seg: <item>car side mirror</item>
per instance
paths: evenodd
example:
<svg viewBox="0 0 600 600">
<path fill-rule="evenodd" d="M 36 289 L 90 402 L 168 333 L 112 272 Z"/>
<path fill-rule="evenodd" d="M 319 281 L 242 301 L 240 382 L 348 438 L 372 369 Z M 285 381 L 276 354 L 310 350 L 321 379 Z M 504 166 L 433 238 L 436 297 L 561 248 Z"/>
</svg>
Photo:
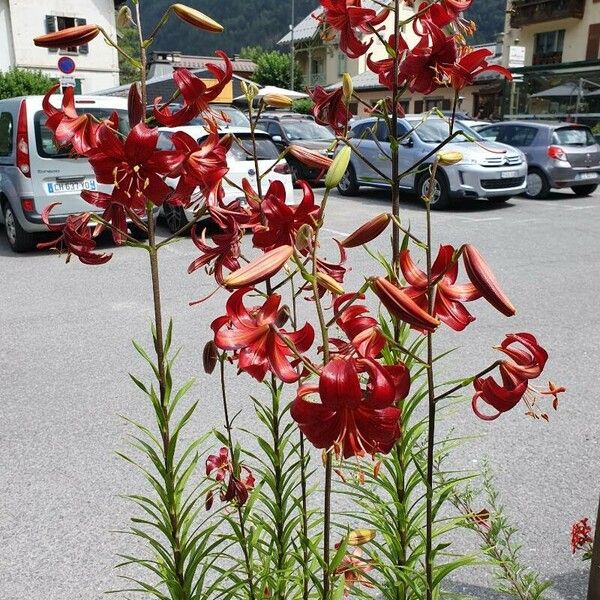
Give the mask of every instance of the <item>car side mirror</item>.
<svg viewBox="0 0 600 600">
<path fill-rule="evenodd" d="M 273 142 L 280 143 L 282 142 L 282 138 L 281 135 L 273 135 L 272 138 Z"/>
</svg>

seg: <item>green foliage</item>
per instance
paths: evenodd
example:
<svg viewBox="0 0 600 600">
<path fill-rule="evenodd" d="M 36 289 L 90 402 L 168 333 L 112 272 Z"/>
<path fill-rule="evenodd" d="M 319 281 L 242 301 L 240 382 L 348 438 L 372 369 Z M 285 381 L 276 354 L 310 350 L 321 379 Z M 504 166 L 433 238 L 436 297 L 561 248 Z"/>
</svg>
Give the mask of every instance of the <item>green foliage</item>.
<svg viewBox="0 0 600 600">
<path fill-rule="evenodd" d="M 135 59 L 139 59 L 140 56 L 139 43 L 136 30 L 133 28 L 124 28 L 118 32 L 118 45 L 130 56 Z M 126 58 L 123 55 L 119 54 L 120 85 L 124 85 L 139 80 L 139 70 Z"/>
<path fill-rule="evenodd" d="M 291 79 L 291 58 L 289 54 L 285 54 L 277 51 L 271 51 L 260 55 L 256 60 L 257 69 L 254 75 L 254 81 L 260 85 L 271 85 L 291 89 L 290 83 Z M 301 67 L 296 62 L 294 73 L 294 89 L 301 89 L 303 80 Z"/>
<path fill-rule="evenodd" d="M 265 53 L 265 49 L 260 46 L 247 46 L 240 49 L 239 55 L 241 58 L 250 60 L 256 62 L 260 56 Z"/>
<path fill-rule="evenodd" d="M 4 73 L 0 71 L 0 99 L 11 98 L 21 96 L 44 94 L 58 81 L 43 74 L 39 71 L 33 71 L 17 68 L 13 68 Z"/>
<path fill-rule="evenodd" d="M 313 111 L 314 104 L 311 99 L 307 98 L 302 98 L 294 101 L 292 107 L 292 111 L 302 114 L 308 114 L 308 115 L 312 114 L 312 109 Z"/>
<path fill-rule="evenodd" d="M 211 55 L 219 48 L 231 55 L 239 52 L 242 47 L 259 45 L 267 50 L 275 48 L 278 40 L 286 34 L 291 20 L 291 3 L 278 0 L 228 0 L 218 2 L 214 0 L 194 0 L 190 5 L 214 19 L 223 25 L 225 31 L 219 35 L 200 33 L 192 27 L 183 27 L 177 19 L 171 18 L 165 28 L 158 34 L 155 48 L 174 51 L 178 50 L 188 54 Z M 153 0 L 141 2 L 142 20 L 146 33 L 152 30 L 170 4 L 172 0 Z M 318 4 L 316 0 L 295 0 L 296 22 L 303 18 L 316 8 Z"/>
<path fill-rule="evenodd" d="M 504 21 L 506 6 L 506 0 L 487 0 L 484 2 L 474 2 L 468 10 L 464 12 L 464 17 L 476 23 L 477 29 L 473 37 L 469 38 L 469 43 L 475 44 L 486 43 L 494 43 L 497 37 L 504 29 Z"/>
</svg>

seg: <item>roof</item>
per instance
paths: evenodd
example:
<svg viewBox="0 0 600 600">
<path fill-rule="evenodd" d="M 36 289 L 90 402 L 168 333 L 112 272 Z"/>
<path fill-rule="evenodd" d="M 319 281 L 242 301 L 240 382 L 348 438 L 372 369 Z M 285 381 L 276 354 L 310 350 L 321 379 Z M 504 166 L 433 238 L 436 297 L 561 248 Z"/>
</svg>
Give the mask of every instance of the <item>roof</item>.
<svg viewBox="0 0 600 600">
<path fill-rule="evenodd" d="M 294 41 L 297 42 L 313 39 L 319 30 L 320 22 L 314 17 L 322 13 L 322 8 L 319 7 L 310 13 L 296 25 L 293 30 L 294 34 Z M 382 9 L 381 5 L 371 0 L 366 0 L 362 4 L 363 8 L 369 8 L 380 12 Z M 289 32 L 276 43 L 282 45 L 291 43 L 291 32 Z"/>
<path fill-rule="evenodd" d="M 158 131 L 173 132 L 184 132 L 195 138 L 205 137 L 209 135 L 209 133 L 203 125 L 188 125 L 168 128 L 170 127 L 160 127 Z M 252 130 L 248 127 L 233 127 L 225 126 L 223 127 L 219 127 L 219 133 L 224 134 L 231 134 L 235 135 L 242 134 L 251 134 Z M 267 132 L 258 131 L 255 133 L 262 135 Z"/>
<path fill-rule="evenodd" d="M 186 55 L 175 52 L 155 51 L 153 53 L 154 60 L 150 63 L 152 64 L 163 62 L 168 62 L 175 68 L 179 68 L 184 67 L 190 69 L 206 69 L 207 64 L 214 64 L 223 68 L 224 64 L 224 60 L 217 56 L 204 56 Z M 252 74 L 256 69 L 256 63 L 249 59 L 245 59 L 234 56 L 231 60 L 234 72 L 239 73 L 247 73 Z M 165 58 L 161 60 L 164 55 Z"/>
</svg>

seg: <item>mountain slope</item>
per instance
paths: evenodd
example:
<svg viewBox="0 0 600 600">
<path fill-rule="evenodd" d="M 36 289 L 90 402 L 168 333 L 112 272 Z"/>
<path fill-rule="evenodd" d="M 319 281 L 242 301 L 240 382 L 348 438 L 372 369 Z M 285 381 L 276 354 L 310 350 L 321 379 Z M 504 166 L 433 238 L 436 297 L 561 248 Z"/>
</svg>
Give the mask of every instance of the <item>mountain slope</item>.
<svg viewBox="0 0 600 600">
<path fill-rule="evenodd" d="M 215 35 L 201 32 L 183 24 L 172 16 L 167 25 L 158 36 L 154 49 L 180 51 L 185 54 L 200 55 L 212 55 L 216 49 L 222 49 L 231 55 L 238 52 L 242 47 L 258 45 L 266 49 L 274 48 L 277 41 L 287 33 L 291 17 L 291 0 L 187 0 L 187 4 L 210 16 L 222 24 L 225 29 L 224 33 Z M 494 42 L 497 34 L 503 30 L 506 0 L 474 0 L 472 7 L 464 15 L 477 23 L 478 30 L 471 43 Z M 171 0 L 142 0 L 141 4 L 143 25 L 147 32 L 151 31 L 167 7 L 171 4 Z M 295 0 L 296 24 L 319 5 L 318 0 Z"/>
</svg>

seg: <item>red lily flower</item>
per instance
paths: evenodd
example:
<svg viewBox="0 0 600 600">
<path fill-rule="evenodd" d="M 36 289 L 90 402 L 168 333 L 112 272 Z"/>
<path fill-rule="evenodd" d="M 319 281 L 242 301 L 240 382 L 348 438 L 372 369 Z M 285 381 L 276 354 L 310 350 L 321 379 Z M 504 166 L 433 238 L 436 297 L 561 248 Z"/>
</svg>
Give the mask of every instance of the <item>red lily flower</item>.
<svg viewBox="0 0 600 600">
<path fill-rule="evenodd" d="M 342 87 L 330 92 L 325 91 L 321 86 L 316 86 L 313 90 L 308 92 L 314 104 L 313 111 L 313 115 L 317 123 L 331 127 L 337 135 L 343 135 L 347 128 L 348 121 L 352 116 L 344 99 L 344 93 Z"/>
<path fill-rule="evenodd" d="M 390 89 L 393 89 L 394 77 L 394 59 L 390 57 L 377 61 L 373 61 L 370 53 L 367 57 L 367 66 L 372 72 L 378 75 L 380 84 Z M 391 48 L 394 48 L 401 61 L 409 49 L 408 45 L 402 35 L 390 35 L 388 42 Z M 399 70 L 395 77 L 399 86 L 406 80 L 406 74 Z"/>
<path fill-rule="evenodd" d="M 350 58 L 357 58 L 364 54 L 373 42 L 373 38 L 367 43 L 360 40 L 357 36 L 357 30 L 368 34 L 373 32 L 373 28 L 383 23 L 389 14 L 389 10 L 382 10 L 378 15 L 375 10 L 362 7 L 361 0 L 321 0 L 323 12 L 316 17 L 320 22 L 340 32 L 339 48 Z"/>
<path fill-rule="evenodd" d="M 175 205 L 186 205 L 197 187 L 209 206 L 216 208 L 224 195 L 222 184 L 223 179 L 229 170 L 226 157 L 232 143 L 231 136 L 220 137 L 215 126 L 207 138 L 200 144 L 185 132 L 175 132 L 171 139 L 176 150 L 184 158 L 179 167 L 178 173 L 180 177 L 175 193 L 168 201 Z"/>
<path fill-rule="evenodd" d="M 94 252 L 96 245 L 89 226 L 91 215 L 87 213 L 67 216 L 65 223 L 61 224 L 54 224 L 50 222 L 50 212 L 61 203 L 53 203 L 44 209 L 41 216 L 42 220 L 51 231 L 62 233 L 57 239 L 37 244 L 37 249 L 55 249 L 61 254 L 64 250 L 67 254 L 66 262 L 69 262 L 71 255 L 75 255 L 83 264 L 94 265 L 103 264 L 111 260 L 112 254 L 99 254 Z"/>
<path fill-rule="evenodd" d="M 349 597 L 352 592 L 355 585 L 361 585 L 367 588 L 373 588 L 374 586 L 365 574 L 373 569 L 371 562 L 362 558 L 363 554 L 361 548 L 355 548 L 351 553 L 349 552 L 344 555 L 340 564 L 335 571 L 335 575 L 344 575 L 344 597 Z"/>
<path fill-rule="evenodd" d="M 263 380 L 269 370 L 282 381 L 286 383 L 292 383 L 298 380 L 299 375 L 288 360 L 294 353 L 280 337 L 284 337 L 294 345 L 298 352 L 306 352 L 314 341 L 314 330 L 309 323 L 296 332 L 287 332 L 276 327 L 281 296 L 273 293 L 260 307 L 247 308 L 243 302 L 243 298 L 250 290 L 246 288 L 237 291 L 230 296 L 226 306 L 227 315 L 217 318 L 211 325 L 215 335 L 214 342 L 221 350 L 232 350 L 236 352 L 239 370 L 246 372 L 259 381 Z"/>
<path fill-rule="evenodd" d="M 430 4 L 423 2 L 418 6 L 418 12 L 423 11 L 428 8 L 429 9 L 413 22 L 413 30 L 419 35 L 423 35 L 427 27 L 426 22 L 432 23 L 441 29 L 451 25 L 457 32 L 467 35 L 472 35 L 476 29 L 472 22 L 462 18 L 461 14 L 471 6 L 473 0 L 440 0 L 442 1 Z"/>
<path fill-rule="evenodd" d="M 485 420 L 495 420 L 503 413 L 513 409 L 523 398 L 528 408 L 527 416 L 547 419 L 547 414 L 537 411 L 537 401 L 541 395 L 556 395 L 565 389 L 552 386 L 552 390 L 539 390 L 530 385 L 529 381 L 540 376 L 545 366 L 548 356 L 544 348 L 540 346 L 536 339 L 532 334 L 524 332 L 515 334 L 508 334 L 505 339 L 497 349 L 508 356 L 510 360 L 501 360 L 499 367 L 502 383 L 498 383 L 492 376 L 476 378 L 473 384 L 476 392 L 472 400 L 472 409 L 478 417 Z M 498 413 L 490 415 L 482 413 L 479 409 L 479 400 L 493 407 Z"/>
<path fill-rule="evenodd" d="M 350 345 L 335 338 L 329 340 L 337 347 L 339 352 L 349 356 L 355 354 L 362 358 L 377 358 L 380 354 L 385 345 L 386 341 L 379 327 L 377 320 L 370 315 L 367 306 L 353 303 L 346 306 L 351 299 L 361 300 L 365 298 L 364 294 L 356 295 L 351 293 L 347 293 L 335 298 L 333 305 L 334 314 L 338 315 L 336 323 L 349 339 Z"/>
<path fill-rule="evenodd" d="M 213 235 L 211 240 L 217 245 L 213 248 L 206 243 L 206 229 L 202 233 L 202 237 L 199 238 L 195 228 L 192 228 L 192 239 L 194 244 L 203 254 L 191 263 L 188 268 L 188 273 L 191 273 L 202 267 L 214 262 L 212 270 L 209 274 L 214 274 L 216 280 L 219 285 L 223 285 L 223 268 L 234 271 L 240 268 L 239 260 L 240 252 L 240 245 L 243 234 L 240 228 L 234 219 L 229 217 L 227 222 L 228 226 L 223 232 Z"/>
<path fill-rule="evenodd" d="M 164 181 L 160 175 L 171 175 L 181 163 L 182 157 L 179 152 L 155 150 L 159 134 L 157 129 L 152 129 L 141 123 L 132 128 L 124 143 L 114 131 L 105 126 L 100 127 L 98 134 L 98 142 L 96 150 L 89 154 L 89 160 L 99 183 L 114 184 L 113 197 L 127 207 L 137 212 L 145 209 L 146 199 L 150 200 L 156 205 L 160 205 L 173 190 Z"/>
<path fill-rule="evenodd" d="M 301 430 L 316 448 L 333 449 L 346 458 L 379 452 L 386 453 L 390 451 L 400 435 L 399 421 L 400 409 L 395 406 L 398 396 L 399 381 L 394 371 L 370 359 L 355 359 L 336 356 L 323 368 L 318 385 L 311 384 L 300 387 L 291 409 L 292 418 L 297 422 Z M 308 402 L 305 397 L 315 393 L 319 395 L 321 403 Z M 359 373 L 366 373 L 368 382 L 365 388 L 361 388 Z"/>
<path fill-rule="evenodd" d="M 74 88 L 68 86 L 63 94 L 62 109 L 58 109 L 51 104 L 50 98 L 59 88 L 61 84 L 56 84 L 45 95 L 42 102 L 43 111 L 48 116 L 45 125 L 53 132 L 55 143 L 59 146 L 71 145 L 75 153 L 83 156 L 97 145 L 97 135 L 100 123 L 96 122 L 90 114 L 78 114 L 75 107 L 74 94 Z M 113 129 L 118 129 L 118 118 L 115 113 L 111 119 L 110 125 Z"/>
<path fill-rule="evenodd" d="M 96 191 L 84 190 L 81 194 L 83 200 L 93 205 L 103 209 L 102 219 L 107 222 L 112 224 L 111 233 L 115 244 L 120 245 L 124 244 L 126 240 L 127 228 L 127 211 L 125 206 L 117 199 L 112 195 Z M 94 237 L 97 237 L 105 228 L 104 224 L 98 223 L 94 231 Z"/>
<path fill-rule="evenodd" d="M 298 231 L 303 225 L 307 224 L 314 228 L 319 211 L 319 206 L 315 204 L 313 189 L 305 181 L 299 181 L 303 194 L 302 202 L 295 206 L 286 204 L 286 191 L 283 182 L 276 180 L 271 183 L 265 196 L 259 207 L 265 223 L 256 225 L 254 229 L 253 242 L 254 246 L 265 251 L 284 245 L 294 245 Z"/>
<path fill-rule="evenodd" d="M 441 85 L 438 71 L 441 65 L 451 65 L 456 62 L 457 54 L 456 42 L 453 36 L 448 36 L 432 22 L 426 22 L 427 30 L 415 47 L 407 53 L 399 68 L 399 74 L 408 84 L 410 91 L 422 93 L 428 95 Z"/>
<path fill-rule="evenodd" d="M 481 298 L 481 294 L 473 284 L 456 285 L 458 274 L 458 264 L 452 260 L 455 250 L 451 245 L 441 245 L 437 257 L 432 266 L 432 277 L 434 281 L 438 281 L 435 291 L 434 314 L 443 322 L 456 331 L 461 331 L 475 319 L 461 303 L 474 300 Z M 424 311 L 428 305 L 427 291 L 428 287 L 427 275 L 417 267 L 413 261 L 409 250 L 402 250 L 400 257 L 400 267 L 409 287 L 403 289 Z"/>
<path fill-rule="evenodd" d="M 469 50 L 464 48 L 460 50 L 460 58 L 452 65 L 444 65 L 440 66 L 440 70 L 447 78 L 450 84 L 456 91 L 460 91 L 466 86 L 472 84 L 475 78 L 480 74 L 487 71 L 494 71 L 499 73 L 507 79 L 512 80 L 512 73 L 507 69 L 499 65 L 489 65 L 486 59 L 494 54 L 488 49 Z"/>
<path fill-rule="evenodd" d="M 199 114 L 210 110 L 209 103 L 215 100 L 223 91 L 232 78 L 233 72 L 232 63 L 226 54 L 220 50 L 214 53 L 223 59 L 224 67 L 211 63 L 206 65 L 206 69 L 211 72 L 217 81 L 214 85 L 209 86 L 203 81 L 185 68 L 178 69 L 173 73 L 173 78 L 184 100 L 184 105 L 180 110 L 174 113 L 167 107 L 160 107 L 162 98 L 158 97 L 154 102 L 154 117 L 160 123 L 168 127 L 174 127 L 187 124 Z"/>
<path fill-rule="evenodd" d="M 217 482 L 222 482 L 224 486 L 220 492 L 220 500 L 223 502 L 229 502 L 234 500 L 238 506 L 242 506 L 247 501 L 249 493 L 254 487 L 255 481 L 251 470 L 244 465 L 239 465 L 240 476 L 235 476 L 233 465 L 229 459 L 229 451 L 226 447 L 222 447 L 219 451 L 219 455 L 209 455 L 206 461 L 206 473 L 207 477 L 214 473 L 214 477 Z M 206 509 L 209 511 L 213 503 L 213 491 L 211 490 L 207 493 L 206 504 Z M 245 476 L 241 477 L 244 472 Z"/>
<path fill-rule="evenodd" d="M 592 529 L 588 518 L 582 518 L 571 526 L 571 548 L 573 555 L 579 550 L 584 550 L 591 554 L 594 541 L 592 535 Z"/>
</svg>

